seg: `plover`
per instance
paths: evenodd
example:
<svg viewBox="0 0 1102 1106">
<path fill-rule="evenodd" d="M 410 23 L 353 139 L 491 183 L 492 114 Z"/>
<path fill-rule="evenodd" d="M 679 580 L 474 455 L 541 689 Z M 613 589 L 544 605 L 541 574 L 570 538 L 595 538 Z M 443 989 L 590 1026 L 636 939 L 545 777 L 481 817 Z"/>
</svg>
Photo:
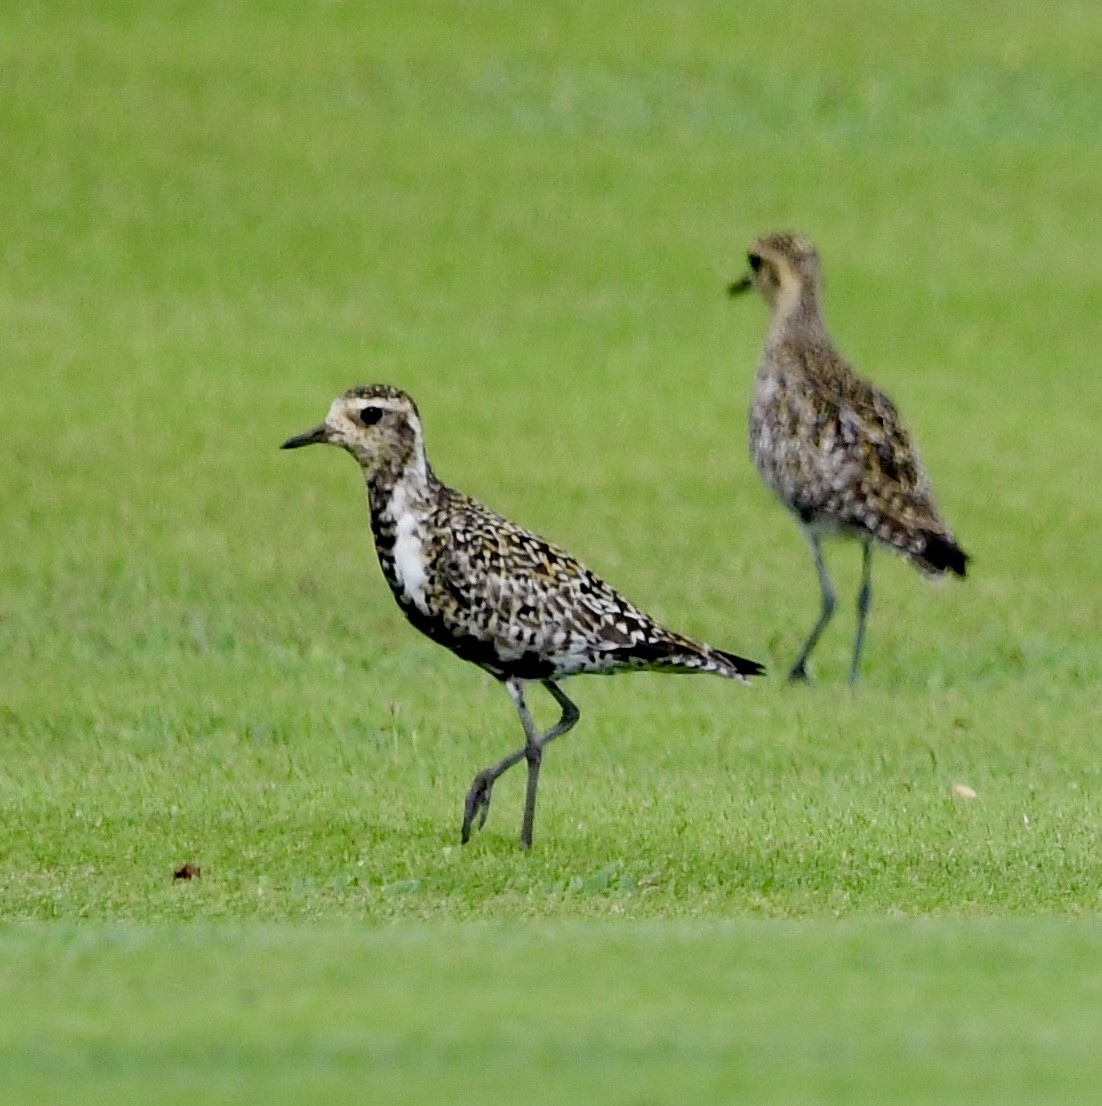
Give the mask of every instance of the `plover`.
<svg viewBox="0 0 1102 1106">
<path fill-rule="evenodd" d="M 578 674 L 639 670 L 712 673 L 742 681 L 763 671 L 761 664 L 696 641 L 662 627 L 565 551 L 438 480 L 427 459 L 419 413 L 411 396 L 398 388 L 377 384 L 353 388 L 334 400 L 323 424 L 285 441 L 281 448 L 290 449 L 323 442 L 343 448 L 357 460 L 366 480 L 371 526 L 384 578 L 407 619 L 428 637 L 495 676 L 505 686 L 519 714 L 525 744 L 476 776 L 466 796 L 461 837 L 466 844 L 473 825 L 484 825 L 495 780 L 523 758 L 527 763 L 527 788 L 521 834 L 523 847 L 531 847 L 538 780 L 544 747 L 576 725 L 580 711 L 559 686 L 559 680 Z M 526 705 L 525 688 L 531 680 L 541 682 L 561 709 L 560 721 L 541 733 Z"/>
<path fill-rule="evenodd" d="M 850 675 L 851 684 L 857 682 L 871 597 L 871 554 L 874 541 L 895 550 L 928 576 L 965 575 L 968 557 L 938 513 L 929 479 L 911 437 L 889 397 L 857 373 L 835 348 L 822 319 L 820 261 L 814 246 L 803 235 L 775 232 L 755 240 L 748 252 L 750 273 L 728 286 L 731 296 L 755 287 L 770 306 L 770 323 L 756 379 L 750 415 L 750 449 L 765 483 L 797 518 L 809 542 L 821 586 L 822 611 L 788 676 L 792 680 L 807 680 L 807 660 L 834 612 L 836 596 L 823 560 L 821 541 L 824 535 L 839 534 L 858 539 L 863 547 L 863 574 L 857 602 L 858 618 Z"/>
</svg>

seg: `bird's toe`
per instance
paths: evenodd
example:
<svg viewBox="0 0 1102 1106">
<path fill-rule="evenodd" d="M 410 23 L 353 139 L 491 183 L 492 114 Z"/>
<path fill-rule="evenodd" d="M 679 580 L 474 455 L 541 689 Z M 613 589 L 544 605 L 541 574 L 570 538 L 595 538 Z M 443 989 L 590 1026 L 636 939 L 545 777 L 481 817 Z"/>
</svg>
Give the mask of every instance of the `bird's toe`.
<svg viewBox="0 0 1102 1106">
<path fill-rule="evenodd" d="M 461 840 L 464 845 L 469 842 L 472 826 L 476 825 L 480 830 L 485 824 L 492 796 L 493 776 L 483 771 L 474 780 L 466 796 Z"/>
</svg>

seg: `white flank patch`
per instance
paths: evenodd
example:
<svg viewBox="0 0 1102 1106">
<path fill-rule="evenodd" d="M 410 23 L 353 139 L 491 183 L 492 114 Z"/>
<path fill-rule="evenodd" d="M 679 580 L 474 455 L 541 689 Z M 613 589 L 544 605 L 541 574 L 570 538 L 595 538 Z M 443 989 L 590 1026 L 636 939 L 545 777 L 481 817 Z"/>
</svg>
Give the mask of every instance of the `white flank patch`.
<svg viewBox="0 0 1102 1106">
<path fill-rule="evenodd" d="M 424 591 L 427 578 L 425 557 L 422 543 L 417 532 L 418 519 L 415 513 L 407 507 L 404 496 L 398 488 L 391 506 L 396 516 L 396 536 L 394 551 L 396 574 L 408 599 L 427 614 Z"/>
</svg>

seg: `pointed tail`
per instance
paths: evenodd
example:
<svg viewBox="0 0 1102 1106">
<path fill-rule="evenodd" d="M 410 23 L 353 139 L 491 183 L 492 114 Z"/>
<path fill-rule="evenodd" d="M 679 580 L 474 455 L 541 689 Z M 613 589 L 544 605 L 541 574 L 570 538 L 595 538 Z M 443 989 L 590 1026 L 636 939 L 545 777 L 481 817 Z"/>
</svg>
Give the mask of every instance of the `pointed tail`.
<svg viewBox="0 0 1102 1106">
<path fill-rule="evenodd" d="M 708 654 L 714 659 L 718 659 L 722 664 L 721 673 L 740 680 L 748 683 L 748 677 L 762 675 L 766 672 L 764 664 L 712 647 L 708 647 Z"/>
<path fill-rule="evenodd" d="M 966 577 L 967 565 L 970 557 L 957 543 L 951 535 L 926 530 L 920 536 L 922 543 L 918 552 L 913 555 L 916 561 L 925 571 L 940 575 L 948 571 L 962 578 Z"/>
<path fill-rule="evenodd" d="M 766 668 L 758 662 L 672 633 L 668 635 L 638 643 L 617 652 L 622 653 L 624 666 L 649 669 L 655 671 L 689 673 L 700 672 L 717 674 L 746 683 L 749 677 L 763 674 Z"/>
<path fill-rule="evenodd" d="M 886 513 L 872 523 L 861 520 L 858 525 L 873 537 L 894 549 L 928 576 L 943 576 L 947 571 L 964 578 L 970 556 L 960 546 L 951 532 L 943 527 L 934 513 L 929 511 L 927 519 L 918 523 Z"/>
</svg>

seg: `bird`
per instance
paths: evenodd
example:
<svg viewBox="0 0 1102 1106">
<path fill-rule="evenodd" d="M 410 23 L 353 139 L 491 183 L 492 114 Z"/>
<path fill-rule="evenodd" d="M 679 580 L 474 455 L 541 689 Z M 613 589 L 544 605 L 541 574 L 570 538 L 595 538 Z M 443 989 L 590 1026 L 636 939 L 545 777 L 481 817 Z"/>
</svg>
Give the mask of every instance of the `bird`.
<svg viewBox="0 0 1102 1106">
<path fill-rule="evenodd" d="M 638 670 L 712 673 L 746 683 L 764 671 L 762 664 L 699 642 L 661 626 L 566 551 L 440 481 L 427 459 L 420 413 L 410 394 L 392 385 L 372 384 L 352 388 L 336 398 L 320 426 L 282 442 L 283 450 L 324 443 L 345 449 L 358 462 L 366 483 L 371 528 L 383 577 L 404 615 L 416 629 L 503 683 L 519 715 L 525 744 L 476 775 L 465 797 L 461 839 L 466 845 L 473 827 L 485 825 L 495 781 L 519 761 L 526 760 L 527 782 L 521 832 L 522 848 L 531 849 L 540 768 L 546 745 L 573 729 L 581 711 L 559 686 L 563 679 L 579 674 Z M 561 710 L 559 721 L 542 732 L 527 707 L 526 687 L 540 682 Z"/>
<path fill-rule="evenodd" d="M 749 421 L 750 453 L 765 483 L 796 518 L 810 546 L 821 589 L 821 612 L 789 673 L 789 681 L 809 681 L 808 659 L 835 611 L 836 595 L 823 559 L 822 538 L 832 535 L 855 539 L 862 545 L 862 579 L 857 599 L 858 618 L 849 678 L 852 687 L 858 680 L 872 595 L 871 560 L 874 543 L 895 551 L 930 578 L 952 574 L 964 578 L 970 558 L 940 515 L 928 476 L 911 435 L 890 398 L 865 378 L 838 352 L 823 321 L 821 263 L 813 242 L 800 233 L 776 232 L 757 238 L 748 249 L 749 272 L 727 286 L 732 297 L 755 288 L 767 302 L 771 316 L 754 386 Z"/>
</svg>

